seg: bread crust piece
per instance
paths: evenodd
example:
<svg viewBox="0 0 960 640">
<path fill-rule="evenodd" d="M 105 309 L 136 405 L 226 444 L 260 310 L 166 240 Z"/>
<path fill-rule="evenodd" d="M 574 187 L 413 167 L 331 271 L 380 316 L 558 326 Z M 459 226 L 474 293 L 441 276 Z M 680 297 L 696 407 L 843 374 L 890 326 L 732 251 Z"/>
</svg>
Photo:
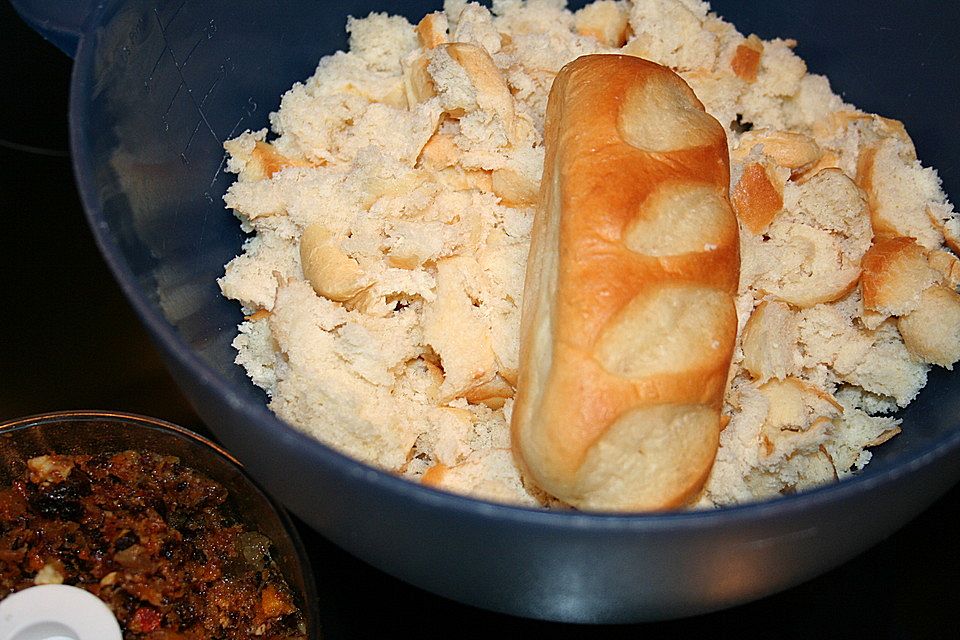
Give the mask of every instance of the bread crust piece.
<svg viewBox="0 0 960 640">
<path fill-rule="evenodd" d="M 526 275 L 521 331 L 520 373 L 512 423 L 513 450 L 524 477 L 565 502 L 582 509 L 617 511 L 660 510 L 681 506 L 700 489 L 709 472 L 718 446 L 721 408 L 738 325 L 734 303 L 739 277 L 738 225 L 729 204 L 729 162 L 725 133 L 678 75 L 664 67 L 632 56 L 592 55 L 576 59 L 559 73 L 551 90 L 546 117 L 546 158 Z"/>
</svg>

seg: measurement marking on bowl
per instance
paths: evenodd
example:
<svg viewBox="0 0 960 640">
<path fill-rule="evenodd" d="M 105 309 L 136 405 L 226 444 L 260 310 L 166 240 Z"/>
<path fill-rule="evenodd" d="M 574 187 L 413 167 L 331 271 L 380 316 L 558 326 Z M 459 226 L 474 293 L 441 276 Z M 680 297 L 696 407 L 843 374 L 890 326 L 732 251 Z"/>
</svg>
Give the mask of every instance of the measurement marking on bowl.
<svg viewBox="0 0 960 640">
<path fill-rule="evenodd" d="M 152 68 L 150 73 L 147 78 L 144 82 L 145 88 L 149 89 L 158 68 L 166 53 L 166 49 L 162 49 L 156 60 Z"/>
<path fill-rule="evenodd" d="M 199 45 L 204 41 L 204 38 L 199 38 L 195 43 L 184 58 L 182 65 L 185 68 L 188 64 L 193 54 L 196 50 Z"/>
<path fill-rule="evenodd" d="M 153 80 L 160 63 L 165 55 L 168 51 L 169 47 L 165 34 L 165 30 L 169 28 L 172 23 L 186 4 L 186 0 L 183 0 L 164 25 L 160 19 L 158 10 L 154 9 L 155 16 L 166 46 L 162 50 L 157 58 L 145 83 L 146 86 Z"/>
<path fill-rule="evenodd" d="M 185 164 L 189 164 L 185 154 L 201 124 L 205 125 L 207 129 L 218 144 L 222 146 L 222 141 L 213 128 L 202 108 L 202 104 L 198 102 L 192 88 L 186 81 L 183 71 L 183 67 L 170 44 L 165 27 L 162 22 L 158 10 L 154 8 L 154 13 L 164 44 L 165 52 L 169 53 L 170 57 L 174 64 L 182 86 L 186 88 L 187 94 L 199 116 L 200 120 L 194 130 L 191 134 L 186 146 L 180 155 L 181 159 Z M 221 65 L 221 69 L 225 69 L 224 65 Z M 180 7 L 175 14 L 179 12 Z M 168 24 L 173 21 L 171 19 Z"/>
<path fill-rule="evenodd" d="M 208 88 L 203 98 L 201 99 L 200 106 L 204 105 L 218 84 L 225 78 L 227 71 L 227 65 L 231 62 L 231 58 L 228 55 L 219 66 L 217 76 Z"/>
<path fill-rule="evenodd" d="M 178 96 L 183 85 L 181 82 L 177 87 L 177 88 L 166 109 L 162 115 L 161 120 L 164 126 L 163 130 L 168 132 L 170 127 L 167 117 L 175 102 Z"/>
<path fill-rule="evenodd" d="M 204 196 L 209 202 L 214 203 L 214 198 L 208 191 L 213 188 L 224 167 L 228 157 L 228 153 L 222 152 L 221 159 L 208 187 L 208 190 L 204 192 Z M 248 116 L 241 116 L 225 138 L 230 139 L 235 135 L 241 124 Z M 256 102 L 252 102 L 254 108 L 246 114 L 251 116 L 256 109 Z M 248 102 L 253 101 L 251 97 Z"/>
<path fill-rule="evenodd" d="M 190 147 L 200 127 L 204 114 L 201 110 L 220 82 L 226 76 L 227 70 L 227 66 L 231 60 L 229 56 L 219 66 L 217 76 L 208 88 L 200 103 L 196 107 L 201 116 L 201 120 L 197 121 L 186 144 L 180 153 L 181 160 L 185 165 L 189 164 L 186 154 Z M 215 139 L 220 143 L 219 139 L 214 133 Z M 232 131 L 227 137 L 232 136 Z"/>
<path fill-rule="evenodd" d="M 183 8 L 186 4 L 187 0 L 181 0 L 180 4 L 178 5 L 176 9 L 167 21 L 165 25 L 161 23 L 161 31 L 168 28 L 180 13 Z M 157 10 L 155 8 L 154 13 L 158 15 L 158 23 L 159 21 L 159 15 Z"/>
</svg>

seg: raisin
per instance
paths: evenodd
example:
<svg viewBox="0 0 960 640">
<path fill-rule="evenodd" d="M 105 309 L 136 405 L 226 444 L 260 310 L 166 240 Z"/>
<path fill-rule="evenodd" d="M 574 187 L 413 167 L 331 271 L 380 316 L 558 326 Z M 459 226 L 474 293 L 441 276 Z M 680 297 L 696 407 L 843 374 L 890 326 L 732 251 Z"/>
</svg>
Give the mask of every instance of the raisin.
<svg viewBox="0 0 960 640">
<path fill-rule="evenodd" d="M 75 485 L 67 483 L 61 483 L 42 490 L 32 495 L 29 501 L 30 507 L 39 514 L 49 518 L 72 521 L 79 521 L 83 515 L 84 510 L 80 500 L 80 496 Z"/>
</svg>

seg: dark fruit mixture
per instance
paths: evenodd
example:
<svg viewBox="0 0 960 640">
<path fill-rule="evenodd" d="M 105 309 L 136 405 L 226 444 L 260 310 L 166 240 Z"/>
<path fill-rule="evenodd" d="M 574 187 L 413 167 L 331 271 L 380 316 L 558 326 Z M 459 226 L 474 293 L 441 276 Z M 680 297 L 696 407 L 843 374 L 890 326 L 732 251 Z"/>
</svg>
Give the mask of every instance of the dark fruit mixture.
<svg viewBox="0 0 960 640">
<path fill-rule="evenodd" d="M 101 598 L 118 617 L 125 640 L 230 640 L 254 638 L 272 640 L 305 638 L 304 623 L 287 583 L 272 560 L 270 539 L 240 523 L 231 512 L 226 488 L 170 457 L 147 452 L 126 451 L 92 456 L 47 455 L 28 460 L 25 476 L 0 492 L 0 598 L 37 584 L 67 584 L 85 589 Z"/>
</svg>

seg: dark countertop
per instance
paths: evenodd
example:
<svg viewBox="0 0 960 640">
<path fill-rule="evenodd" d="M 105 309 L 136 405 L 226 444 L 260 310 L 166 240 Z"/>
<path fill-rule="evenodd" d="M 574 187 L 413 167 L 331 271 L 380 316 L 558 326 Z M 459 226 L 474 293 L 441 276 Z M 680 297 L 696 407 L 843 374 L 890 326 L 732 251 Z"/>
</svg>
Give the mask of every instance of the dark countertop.
<svg viewBox="0 0 960 640">
<path fill-rule="evenodd" d="M 4 311 L 0 334 L 0 420 L 52 410 L 83 408 L 124 410 L 155 416 L 203 431 L 203 425 L 176 387 L 97 251 L 76 194 L 67 146 L 66 106 L 71 61 L 21 23 L 6 2 L 0 2 L 0 50 L 4 95 L 0 103 L 0 207 L 5 245 L 0 257 Z M 349 556 L 305 527 L 300 527 L 311 553 L 323 609 L 324 636 L 331 639 L 378 637 L 452 638 L 490 636 L 501 638 L 541 637 L 566 638 L 686 637 L 697 633 L 715 637 L 813 638 L 849 636 L 896 639 L 954 637 L 960 635 L 960 531 L 960 487 L 956 487 L 908 526 L 851 562 L 794 589 L 742 607 L 692 619 L 648 625 L 608 627 L 569 626 L 516 619 L 463 606 L 410 587 Z"/>
</svg>

